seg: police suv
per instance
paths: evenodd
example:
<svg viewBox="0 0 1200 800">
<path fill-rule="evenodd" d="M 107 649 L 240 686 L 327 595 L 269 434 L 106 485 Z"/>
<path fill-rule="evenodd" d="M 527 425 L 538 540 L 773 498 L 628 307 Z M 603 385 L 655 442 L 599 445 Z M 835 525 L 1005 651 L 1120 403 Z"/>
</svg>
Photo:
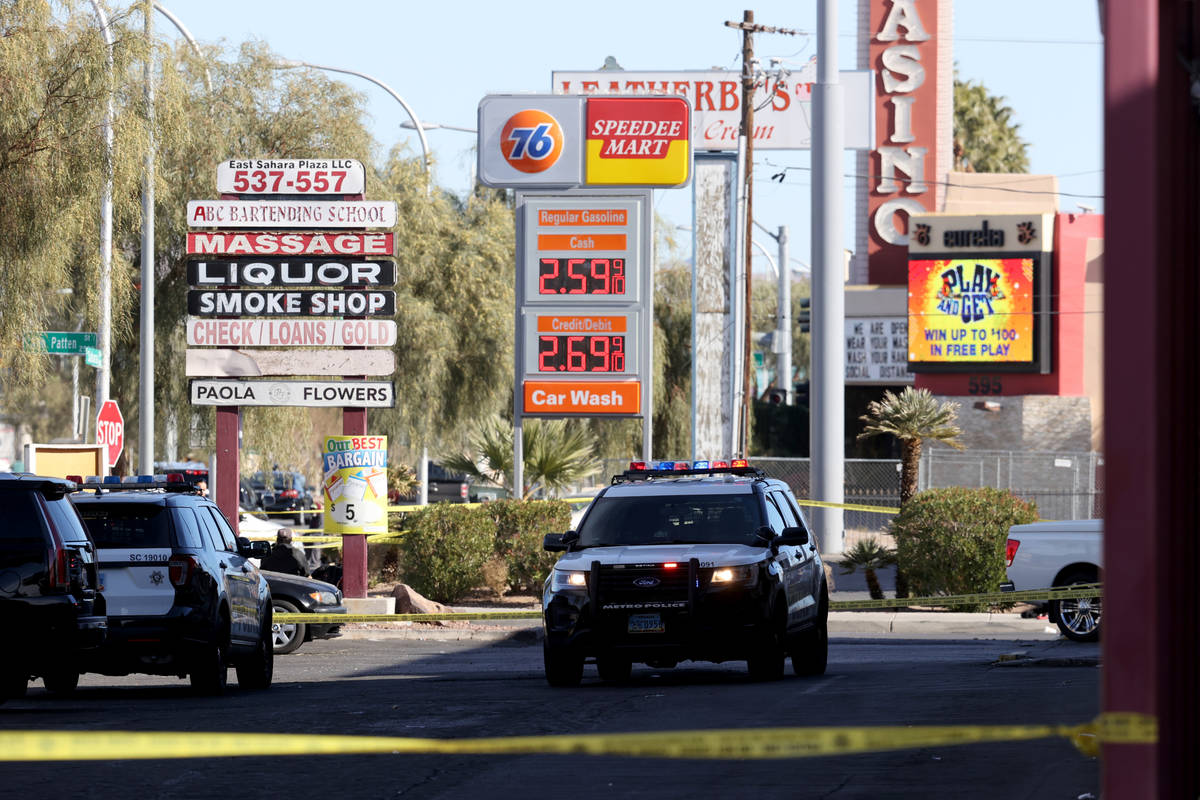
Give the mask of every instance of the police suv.
<svg viewBox="0 0 1200 800">
<path fill-rule="evenodd" d="M 188 677 L 197 692 L 219 695 L 226 687 L 228 666 L 234 665 L 240 687 L 254 689 L 269 688 L 273 674 L 272 598 L 267 581 L 248 558 L 265 556 L 270 545 L 236 537 L 218 508 L 175 473 L 167 476 L 140 476 L 128 482 L 89 483 L 72 498 L 98 549 L 99 590 L 107 609 L 109 634 L 103 646 L 90 655 L 82 670 L 112 675 L 143 673 Z"/>
<path fill-rule="evenodd" d="M 729 462 L 661 462 L 652 466 L 637 461 L 596 496 L 575 531 L 545 536 L 545 550 L 564 553 L 547 580 L 543 598 L 545 675 L 553 687 L 579 684 L 585 659 L 593 656 L 602 680 L 627 680 L 633 663 L 646 663 L 655 668 L 672 667 L 684 660 L 721 661 L 746 659 L 751 676 L 765 680 L 781 678 L 788 655 L 796 675 L 818 675 L 826 672 L 828 592 L 818 548 L 788 486 L 740 460 Z"/>
</svg>

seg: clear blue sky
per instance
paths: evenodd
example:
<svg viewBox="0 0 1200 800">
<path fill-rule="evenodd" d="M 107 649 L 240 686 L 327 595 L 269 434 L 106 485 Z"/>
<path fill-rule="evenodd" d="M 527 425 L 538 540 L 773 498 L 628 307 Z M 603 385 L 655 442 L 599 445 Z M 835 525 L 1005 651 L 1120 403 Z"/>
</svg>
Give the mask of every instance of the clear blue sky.
<svg viewBox="0 0 1200 800">
<path fill-rule="evenodd" d="M 611 54 L 627 69 L 660 70 L 739 66 L 741 34 L 722 25 L 752 6 L 757 22 L 812 32 L 816 25 L 816 0 L 773 0 L 736 4 L 699 0 L 660 2 L 613 0 L 600 4 L 527 4 L 459 1 L 421 2 L 265 0 L 161 0 L 204 43 L 262 40 L 281 56 L 367 72 L 392 86 L 425 121 L 474 128 L 478 99 L 492 92 L 549 91 L 552 70 L 595 69 Z M 1096 0 L 1007 0 L 1003 3 L 961 0 L 955 4 L 954 56 L 960 78 L 980 81 L 1010 104 L 1030 151 L 1032 172 L 1060 175 L 1060 198 L 1060 210 L 1075 210 L 1077 202 L 1102 209 L 1102 49 Z M 807 151 L 760 151 L 755 186 L 755 218 L 767 228 L 789 225 L 793 257 L 809 262 L 810 194 Z M 472 134 L 436 129 L 427 135 L 436 159 L 436 181 L 457 194 L 468 191 L 474 157 Z M 392 98 L 368 82 L 346 75 L 343 80 L 366 94 L 376 138 L 384 149 L 401 140 L 419 154 L 416 136 L 398 126 L 408 117 Z M 803 63 L 815 52 L 815 37 L 760 36 L 756 38 L 756 53 L 765 60 L 777 55 Z M 854 69 L 857 0 L 839 0 L 839 60 L 843 69 Z M 690 190 L 656 192 L 657 209 L 673 224 L 690 225 Z M 852 179 L 846 179 L 846 247 L 853 247 Z M 782 186 L 767 179 L 780 165 L 796 166 Z M 168 20 L 157 14 L 156 27 L 165 36 L 176 36 Z M 853 159 L 846 159 L 846 173 L 853 172 Z M 773 249 L 770 239 L 760 234 L 760 242 Z"/>
</svg>

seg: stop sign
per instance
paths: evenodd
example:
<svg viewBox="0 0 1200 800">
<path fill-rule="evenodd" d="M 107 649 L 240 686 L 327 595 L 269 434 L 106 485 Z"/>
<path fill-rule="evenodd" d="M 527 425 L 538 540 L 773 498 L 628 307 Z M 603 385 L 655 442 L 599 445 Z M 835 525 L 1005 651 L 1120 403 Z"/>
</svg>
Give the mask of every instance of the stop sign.
<svg viewBox="0 0 1200 800">
<path fill-rule="evenodd" d="M 124 419 L 116 402 L 112 399 L 105 401 L 97 415 L 96 424 L 96 438 L 97 444 L 105 445 L 108 467 L 114 467 L 123 449 L 124 437 Z"/>
</svg>

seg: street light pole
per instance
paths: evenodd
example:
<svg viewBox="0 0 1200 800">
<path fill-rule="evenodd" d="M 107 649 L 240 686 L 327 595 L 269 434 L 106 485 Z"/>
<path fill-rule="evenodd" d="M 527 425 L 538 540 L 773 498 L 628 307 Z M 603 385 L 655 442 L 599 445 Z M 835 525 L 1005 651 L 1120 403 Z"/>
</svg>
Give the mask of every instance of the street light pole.
<svg viewBox="0 0 1200 800">
<path fill-rule="evenodd" d="M 103 135 L 105 144 L 104 161 L 105 178 L 100 211 L 100 247 L 101 265 L 99 287 L 100 296 L 99 341 L 101 353 L 101 363 L 96 375 L 96 408 L 100 407 L 109 399 L 111 376 L 111 338 L 112 316 L 111 310 L 112 296 L 111 276 L 112 270 L 112 238 L 113 216 L 112 206 L 113 184 L 113 162 L 114 76 L 113 51 L 114 41 L 105 9 L 99 0 L 90 0 L 93 10 L 100 22 L 101 30 L 107 49 L 106 59 L 108 90 L 103 125 Z"/>
<path fill-rule="evenodd" d="M 374 83 L 385 91 L 401 105 L 412 121 L 412 126 L 416 131 L 420 145 L 427 179 L 427 192 L 431 191 L 432 178 L 428 143 L 425 133 L 425 127 L 420 121 L 411 106 L 391 87 L 382 81 L 374 77 L 358 71 L 323 65 L 297 60 L 288 59 L 276 62 L 280 68 L 309 68 L 352 75 Z"/>
<path fill-rule="evenodd" d="M 142 195 L 141 278 L 140 349 L 140 383 L 138 469 L 142 475 L 154 474 L 154 312 L 155 281 L 154 254 L 155 240 L 154 231 L 155 127 L 154 92 L 152 78 L 153 56 L 153 0 L 144 0 L 143 8 L 147 51 L 144 72 L 148 140 L 144 163 Z"/>
</svg>

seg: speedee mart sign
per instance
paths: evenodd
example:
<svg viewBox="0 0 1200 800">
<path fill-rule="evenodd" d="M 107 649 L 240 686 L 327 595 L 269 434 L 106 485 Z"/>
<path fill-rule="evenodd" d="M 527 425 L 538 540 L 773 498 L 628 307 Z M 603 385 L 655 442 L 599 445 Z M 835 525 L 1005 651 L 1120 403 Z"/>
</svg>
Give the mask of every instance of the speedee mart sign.
<svg viewBox="0 0 1200 800">
<path fill-rule="evenodd" d="M 479 104 L 478 177 L 486 185 L 505 188 L 648 187 L 679 187 L 690 180 L 690 106 L 681 97 L 592 98 L 539 95 L 490 95 Z"/>
<path fill-rule="evenodd" d="M 658 97 L 679 96 L 688 99 L 692 109 L 691 144 L 694 150 L 719 151 L 736 151 L 742 112 L 742 92 L 740 72 L 731 70 L 700 71 L 556 71 L 552 73 L 552 90 L 555 94 L 597 96 L 613 95 Z M 815 61 L 811 61 L 802 68 L 788 74 L 768 76 L 755 93 L 754 145 L 756 149 L 808 149 L 811 145 L 812 87 L 816 80 Z M 845 148 L 850 149 L 871 149 L 874 145 L 873 88 L 871 71 L 839 71 L 843 94 Z"/>
</svg>

